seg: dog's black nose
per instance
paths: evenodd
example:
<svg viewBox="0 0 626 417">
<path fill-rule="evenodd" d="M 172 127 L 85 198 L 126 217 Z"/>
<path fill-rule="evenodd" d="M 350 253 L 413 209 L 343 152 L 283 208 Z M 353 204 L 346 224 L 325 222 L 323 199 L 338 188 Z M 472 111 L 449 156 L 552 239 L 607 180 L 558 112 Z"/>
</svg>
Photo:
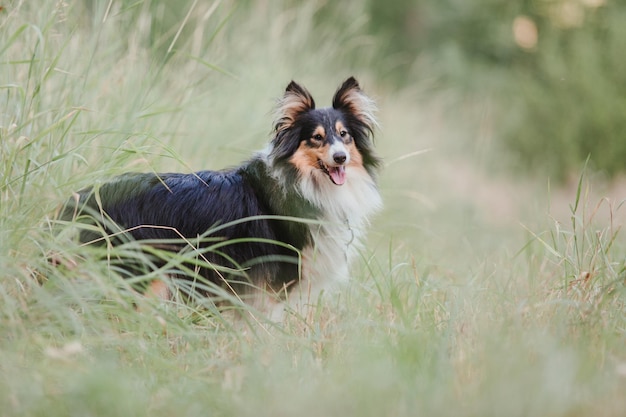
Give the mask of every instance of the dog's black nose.
<svg viewBox="0 0 626 417">
<path fill-rule="evenodd" d="M 336 163 L 341 164 L 342 164 L 346 161 L 347 157 L 345 153 L 343 152 L 338 152 L 334 154 L 333 155 L 333 159 Z"/>
</svg>

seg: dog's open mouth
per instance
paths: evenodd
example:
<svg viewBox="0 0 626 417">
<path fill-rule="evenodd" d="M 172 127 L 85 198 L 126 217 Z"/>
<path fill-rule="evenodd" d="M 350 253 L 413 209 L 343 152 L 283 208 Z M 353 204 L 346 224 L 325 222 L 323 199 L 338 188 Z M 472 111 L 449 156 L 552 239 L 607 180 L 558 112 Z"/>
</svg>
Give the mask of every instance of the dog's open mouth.
<svg viewBox="0 0 626 417">
<path fill-rule="evenodd" d="M 345 166 L 341 165 L 337 166 L 332 166 L 330 167 L 326 165 L 320 160 L 317 161 L 322 171 L 324 171 L 335 185 L 340 185 L 344 184 L 346 179 Z"/>
</svg>

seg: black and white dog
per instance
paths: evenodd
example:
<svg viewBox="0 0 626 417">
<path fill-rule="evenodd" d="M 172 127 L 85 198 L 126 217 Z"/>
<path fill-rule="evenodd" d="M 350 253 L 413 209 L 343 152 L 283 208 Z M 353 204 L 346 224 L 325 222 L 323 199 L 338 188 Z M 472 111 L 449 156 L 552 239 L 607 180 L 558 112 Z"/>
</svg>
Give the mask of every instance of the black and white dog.
<svg viewBox="0 0 626 417">
<path fill-rule="evenodd" d="M 110 242 L 118 242 L 120 236 L 153 245 L 161 240 L 169 242 L 167 247 L 174 251 L 189 249 L 190 242 L 197 242 L 196 249 L 205 263 L 192 274 L 174 271 L 175 275 L 188 279 L 202 278 L 242 295 L 256 294 L 250 299 L 259 300 L 258 294 L 278 294 L 295 309 L 314 301 L 321 290 L 348 278 L 350 265 L 358 250 L 370 216 L 381 208 L 382 202 L 376 184 L 376 174 L 382 162 L 374 153 L 372 138 L 376 123 L 374 117 L 375 103 L 363 93 L 355 78 L 349 78 L 336 90 L 331 107 L 317 109 L 310 93 L 297 83 L 291 81 L 278 104 L 273 136 L 269 146 L 238 167 L 219 171 L 202 171 L 190 174 L 172 173 L 128 173 L 98 187 L 82 191 L 65 206 L 62 219 L 98 224 L 116 239 L 106 238 Z M 154 280 L 149 289 L 167 298 L 171 292 L 162 281 Z M 82 232 L 80 240 L 86 243 L 104 240 L 91 232 Z M 283 303 L 270 303 L 272 317 L 280 317 Z M 181 244 L 170 245 L 177 238 Z"/>
</svg>

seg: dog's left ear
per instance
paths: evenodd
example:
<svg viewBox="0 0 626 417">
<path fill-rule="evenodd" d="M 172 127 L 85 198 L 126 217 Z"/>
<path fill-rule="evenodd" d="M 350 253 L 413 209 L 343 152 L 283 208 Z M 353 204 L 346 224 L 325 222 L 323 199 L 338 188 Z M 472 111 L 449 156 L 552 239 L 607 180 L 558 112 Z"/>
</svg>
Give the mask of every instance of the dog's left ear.
<svg viewBox="0 0 626 417">
<path fill-rule="evenodd" d="M 333 98 L 332 105 L 334 109 L 339 110 L 354 117 L 361 123 L 372 133 L 376 127 L 377 123 L 374 114 L 377 109 L 373 100 L 363 93 L 358 82 L 354 77 L 349 77 L 338 89 Z"/>
</svg>

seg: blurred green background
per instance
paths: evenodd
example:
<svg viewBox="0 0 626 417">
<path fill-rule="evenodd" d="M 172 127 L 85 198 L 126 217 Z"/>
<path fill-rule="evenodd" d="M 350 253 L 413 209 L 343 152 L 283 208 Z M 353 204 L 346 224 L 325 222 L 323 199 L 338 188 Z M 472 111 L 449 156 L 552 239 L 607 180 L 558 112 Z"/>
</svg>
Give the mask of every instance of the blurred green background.
<svg viewBox="0 0 626 417">
<path fill-rule="evenodd" d="M 296 62 L 305 54 L 329 57 L 316 68 L 309 68 L 310 72 L 331 72 L 348 67 L 375 77 L 377 84 L 396 90 L 417 89 L 424 95 L 449 91 L 462 94 L 464 100 L 454 100 L 448 111 L 462 117 L 476 118 L 476 113 L 457 108 L 464 102 L 474 103 L 488 120 L 492 142 L 506 157 L 497 161 L 515 173 L 548 174 L 555 182 L 578 176 L 584 161 L 590 156 L 590 166 L 610 178 L 626 170 L 626 24 L 626 3 L 622 1 L 600 0 L 402 0 L 382 1 L 370 0 L 349 2 L 263 2 L 243 1 L 220 6 L 220 12 L 231 13 L 225 26 L 239 28 L 229 36 L 246 35 L 235 21 L 251 14 L 264 14 L 267 22 L 289 15 L 285 25 L 306 26 L 316 36 L 299 39 L 289 27 L 272 39 L 270 32 L 263 34 L 269 51 L 277 45 L 289 46 Z M 195 36 L 191 29 L 177 33 L 180 22 L 191 9 L 191 19 L 202 19 L 202 15 L 193 13 L 194 2 L 165 1 L 150 3 L 152 20 L 149 41 L 164 55 L 175 36 L 179 45 Z M 256 38 L 264 27 L 249 28 L 249 33 Z M 244 70 L 231 64 L 224 69 L 237 73 Z M 90 8 L 104 7 L 108 2 L 92 2 Z M 126 7 L 140 9 L 137 2 L 127 1 Z M 311 13 L 296 12 L 304 8 Z"/>
</svg>

